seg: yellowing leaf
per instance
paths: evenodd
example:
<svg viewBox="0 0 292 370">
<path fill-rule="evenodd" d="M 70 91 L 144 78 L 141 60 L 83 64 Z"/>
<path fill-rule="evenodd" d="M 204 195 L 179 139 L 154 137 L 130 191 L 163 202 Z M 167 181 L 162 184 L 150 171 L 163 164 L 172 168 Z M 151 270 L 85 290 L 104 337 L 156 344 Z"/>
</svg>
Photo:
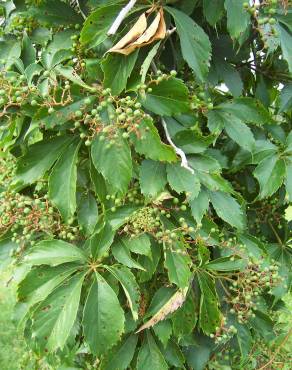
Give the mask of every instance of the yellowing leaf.
<svg viewBox="0 0 292 370">
<path fill-rule="evenodd" d="M 168 301 L 152 318 L 139 328 L 137 332 L 135 333 L 138 333 L 153 326 L 166 318 L 166 316 L 174 312 L 180 308 L 183 304 L 186 298 L 187 290 L 188 292 L 188 287 L 186 287 L 186 288 L 178 290 Z"/>
<path fill-rule="evenodd" d="M 160 40 L 164 38 L 166 33 L 166 27 L 164 19 L 163 9 L 161 7 L 156 16 L 147 29 L 147 25 L 146 16 L 147 12 L 142 14 L 138 20 L 129 32 L 115 45 L 108 52 L 122 53 L 120 54 L 128 55 L 137 49 L 152 43 L 157 40 Z"/>
</svg>

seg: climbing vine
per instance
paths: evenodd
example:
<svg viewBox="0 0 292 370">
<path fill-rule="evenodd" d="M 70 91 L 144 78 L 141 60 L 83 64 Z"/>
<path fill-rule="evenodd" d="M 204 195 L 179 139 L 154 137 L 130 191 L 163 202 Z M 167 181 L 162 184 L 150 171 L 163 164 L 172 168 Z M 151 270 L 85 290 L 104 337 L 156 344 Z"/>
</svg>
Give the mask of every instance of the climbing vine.
<svg viewBox="0 0 292 370">
<path fill-rule="evenodd" d="M 1 0 L 0 8 L 0 254 L 11 261 L 17 288 L 16 318 L 31 350 L 52 369 L 68 368 L 113 370 L 220 369 L 289 369 L 289 351 L 285 345 L 289 340 L 291 326 L 279 324 L 279 316 L 285 308 L 284 299 L 291 290 L 291 244 L 292 154 L 291 114 L 292 102 L 292 10 L 288 1 L 196 0 L 143 1 L 103 0 L 68 1 L 54 0 Z"/>
</svg>

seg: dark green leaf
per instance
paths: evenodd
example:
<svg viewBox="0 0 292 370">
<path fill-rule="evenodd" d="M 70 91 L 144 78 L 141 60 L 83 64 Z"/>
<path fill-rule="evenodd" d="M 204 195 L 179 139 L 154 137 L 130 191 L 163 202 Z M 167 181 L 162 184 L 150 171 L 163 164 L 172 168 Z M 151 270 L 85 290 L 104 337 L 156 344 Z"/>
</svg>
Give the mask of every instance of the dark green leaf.
<svg viewBox="0 0 292 370">
<path fill-rule="evenodd" d="M 91 287 L 85 304 L 83 318 L 83 324 L 85 339 L 89 346 L 92 353 L 99 355 L 107 353 L 119 340 L 124 330 L 124 313 L 120 305 L 117 297 L 115 293 L 108 283 L 104 279 L 99 276 L 98 275 Z"/>
<path fill-rule="evenodd" d="M 59 210 L 63 218 L 67 223 L 74 214 L 76 209 L 76 192 L 77 170 L 78 153 L 80 145 L 80 143 L 74 141 L 61 156 L 55 165 L 50 176 L 49 181 L 49 197 L 51 201 Z"/>
<path fill-rule="evenodd" d="M 209 62 L 211 55 L 211 45 L 208 37 L 204 30 L 188 16 L 182 12 L 177 9 L 166 7 L 166 10 L 173 16 L 178 33 L 180 38 L 180 42 L 183 56 L 187 63 L 192 68 L 199 80 L 203 81 L 208 71 L 209 67 Z"/>
<path fill-rule="evenodd" d="M 117 138 L 114 139 L 114 144 L 108 147 L 109 144 L 107 140 L 101 140 L 100 135 L 96 137 L 92 144 L 91 153 L 93 163 L 96 168 L 105 178 L 112 186 L 113 188 L 122 193 L 125 193 L 128 187 L 132 174 L 132 162 L 130 149 L 127 141 L 122 138 L 120 133 Z"/>
<path fill-rule="evenodd" d="M 154 113 L 164 116 L 170 116 L 176 114 L 183 113 L 189 111 L 188 90 L 184 83 L 180 80 L 175 78 L 169 78 L 171 79 L 164 80 L 158 84 L 151 85 L 152 91 L 146 94 L 146 96 L 141 98 L 141 102 L 144 107 Z"/>
<path fill-rule="evenodd" d="M 144 160 L 141 165 L 140 170 L 140 175 L 139 179 L 142 193 L 146 196 L 153 197 L 157 195 L 164 190 L 164 188 L 167 182 L 166 172 L 166 168 L 165 164 L 156 161 L 148 160 Z"/>
</svg>

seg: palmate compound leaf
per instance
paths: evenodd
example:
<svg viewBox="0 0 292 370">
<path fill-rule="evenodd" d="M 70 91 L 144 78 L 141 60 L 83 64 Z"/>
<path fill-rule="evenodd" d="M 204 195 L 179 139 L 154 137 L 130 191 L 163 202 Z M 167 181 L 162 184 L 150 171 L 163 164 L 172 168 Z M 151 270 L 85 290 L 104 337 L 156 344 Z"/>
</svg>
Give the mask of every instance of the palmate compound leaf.
<svg viewBox="0 0 292 370">
<path fill-rule="evenodd" d="M 75 275 L 66 282 L 56 289 L 41 304 L 33 314 L 32 334 L 42 350 L 51 352 L 57 350 L 58 348 L 63 349 L 73 327 L 77 315 L 82 285 L 86 273 L 82 272 Z"/>
<path fill-rule="evenodd" d="M 136 281 L 135 276 L 131 271 L 131 270 L 124 266 L 115 266 L 104 266 L 120 283 L 123 289 L 128 301 L 132 314 L 134 320 L 138 320 L 138 316 L 140 297 L 139 286 Z"/>
<path fill-rule="evenodd" d="M 125 319 L 123 310 L 120 305 L 119 301 L 116 294 L 110 286 L 100 275 L 97 274 L 92 284 L 87 297 L 84 309 L 83 318 L 83 328 L 85 339 L 92 353 L 98 356 L 106 353 L 119 341 L 124 329 L 124 323 Z"/>
<path fill-rule="evenodd" d="M 28 254 L 24 258 L 25 263 L 36 266 L 41 265 L 57 266 L 64 263 L 73 262 L 85 262 L 87 258 L 84 252 L 79 248 L 74 245 L 61 240 L 44 240 L 39 242 L 35 247 L 31 248 Z"/>
<path fill-rule="evenodd" d="M 125 194 L 132 176 L 132 161 L 130 148 L 128 142 L 122 138 L 121 132 L 118 134 L 114 141 L 114 144 L 109 147 L 108 140 L 102 140 L 99 134 L 92 143 L 91 151 L 91 155 L 94 166 L 99 171 L 115 190 Z"/>
</svg>

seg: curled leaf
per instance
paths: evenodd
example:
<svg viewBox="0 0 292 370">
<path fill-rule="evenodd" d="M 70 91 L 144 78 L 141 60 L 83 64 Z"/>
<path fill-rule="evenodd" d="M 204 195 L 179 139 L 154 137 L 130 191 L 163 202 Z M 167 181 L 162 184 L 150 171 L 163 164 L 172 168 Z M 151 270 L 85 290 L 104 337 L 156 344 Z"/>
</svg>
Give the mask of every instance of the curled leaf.
<svg viewBox="0 0 292 370">
<path fill-rule="evenodd" d="M 142 14 L 134 25 L 126 35 L 115 45 L 107 52 L 113 52 L 128 55 L 137 49 L 152 43 L 157 40 L 164 39 L 166 34 L 166 27 L 164 17 L 163 10 L 164 9 L 160 8 L 157 14 L 147 29 L 147 16 L 149 11 Z"/>
</svg>

